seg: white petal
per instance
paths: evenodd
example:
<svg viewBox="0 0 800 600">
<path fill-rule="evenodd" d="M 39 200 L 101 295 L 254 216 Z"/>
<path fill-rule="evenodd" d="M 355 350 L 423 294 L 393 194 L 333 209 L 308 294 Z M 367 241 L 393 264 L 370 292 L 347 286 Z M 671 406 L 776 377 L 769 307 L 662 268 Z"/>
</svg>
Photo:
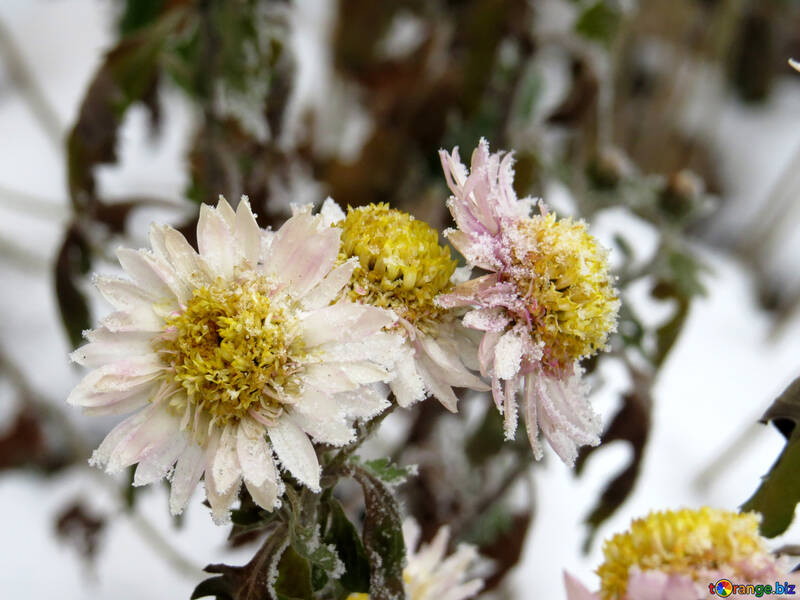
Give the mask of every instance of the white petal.
<svg viewBox="0 0 800 600">
<path fill-rule="evenodd" d="M 342 446 L 349 443 L 355 439 L 355 431 L 346 421 L 343 417 L 336 419 L 325 418 L 304 413 L 292 412 L 294 422 L 305 432 L 313 437 L 315 441 L 328 444 L 335 446 Z"/>
<path fill-rule="evenodd" d="M 404 337 L 395 333 L 379 332 L 368 336 L 359 341 L 329 342 L 316 348 L 323 361 L 340 362 L 356 362 L 369 361 L 390 369 L 400 357 L 411 353 Z"/>
<path fill-rule="evenodd" d="M 501 379 L 511 379 L 519 372 L 524 345 L 520 335 L 516 330 L 511 330 L 504 334 L 500 338 L 494 350 L 494 370 L 496 375 Z"/>
<path fill-rule="evenodd" d="M 538 436 L 539 430 L 538 422 L 537 399 L 537 389 L 535 383 L 535 376 L 532 374 L 527 374 L 525 381 L 525 415 L 526 427 L 529 440 L 535 459 L 540 461 L 543 456 L 543 448 Z"/>
<path fill-rule="evenodd" d="M 165 367 L 160 360 L 153 360 L 153 355 L 149 356 L 120 360 L 96 369 L 88 373 L 83 379 L 72 391 L 67 399 L 67 403 L 73 405 L 91 405 L 91 402 L 86 402 L 88 395 L 110 392 L 122 392 L 132 390 L 158 377 Z"/>
<path fill-rule="evenodd" d="M 152 344 L 153 336 L 151 332 L 111 332 L 106 329 L 100 329 L 101 333 L 97 334 L 89 333 L 86 338 L 93 340 L 69 354 L 71 361 L 89 368 L 94 368 L 129 357 L 141 357 L 152 355 L 156 358 Z"/>
<path fill-rule="evenodd" d="M 232 277 L 235 263 L 235 250 L 233 234 L 221 213 L 204 203 L 201 207 L 197 229 L 198 245 L 200 254 L 217 275 L 227 279 Z"/>
<path fill-rule="evenodd" d="M 147 405 L 156 393 L 161 384 L 154 384 L 150 383 L 125 392 L 88 395 L 82 404 L 84 414 L 94 416 L 127 414 Z"/>
<path fill-rule="evenodd" d="M 350 280 L 352 274 L 358 263 L 358 258 L 351 258 L 328 273 L 325 278 L 306 294 L 302 301 L 302 306 L 307 310 L 312 310 L 322 308 L 334 301 L 341 290 Z"/>
<path fill-rule="evenodd" d="M 413 356 L 409 355 L 399 360 L 395 367 L 396 376 L 389 384 L 399 406 L 406 408 L 419 401 L 423 400 L 426 395 L 425 386 L 422 377 L 418 374 Z"/>
<path fill-rule="evenodd" d="M 191 290 L 180 280 L 172 267 L 164 260 L 159 258 L 153 254 L 143 250 L 138 251 L 127 248 L 120 248 L 117 252 L 118 259 L 123 268 L 141 288 L 148 290 L 154 295 L 161 299 L 175 298 L 183 303 L 191 297 Z"/>
<path fill-rule="evenodd" d="M 327 342 L 336 341 L 359 340 L 368 335 L 378 332 L 383 328 L 393 324 L 396 320 L 396 316 L 392 312 L 378 308 L 342 301 L 334 305 L 319 309 L 308 314 L 302 321 L 304 341 L 308 347 L 313 347 Z"/>
<path fill-rule="evenodd" d="M 265 431 L 261 425 L 253 423 L 248 419 L 243 419 L 239 425 L 237 444 L 238 459 L 241 466 L 244 479 L 248 486 L 252 485 L 257 488 L 261 487 L 267 481 L 271 482 L 274 488 L 277 480 L 277 473 L 273 462 L 272 451 L 265 438 Z"/>
<path fill-rule="evenodd" d="M 133 484 L 135 486 L 147 485 L 161 479 L 166 476 L 178 458 L 186 448 L 188 441 L 187 437 L 184 433 L 180 433 L 173 436 L 165 443 L 160 447 L 151 452 L 139 462 L 135 472 Z"/>
<path fill-rule="evenodd" d="M 344 371 L 340 365 L 326 364 L 312 364 L 306 367 L 303 377 L 306 383 L 318 389 L 328 393 L 334 393 L 357 390 L 359 386 L 356 382 L 352 381 Z"/>
<path fill-rule="evenodd" d="M 319 480 L 320 476 L 320 468 L 314 448 L 308 437 L 292 420 L 290 416 L 286 415 L 278 420 L 275 426 L 269 428 L 269 433 L 271 444 L 281 463 L 282 467 L 288 471 L 297 479 L 314 492 L 320 492 Z"/>
<path fill-rule="evenodd" d="M 170 513 L 176 515 L 182 513 L 192 492 L 199 482 L 205 468 L 205 458 L 203 448 L 193 442 L 189 442 L 188 446 L 178 459 L 171 480 L 170 503 Z"/>
<path fill-rule="evenodd" d="M 444 351 L 440 345 L 430 336 L 422 334 L 417 336 L 417 343 L 424 351 L 427 356 L 436 367 L 436 371 L 442 380 L 447 382 L 450 386 L 467 387 L 479 391 L 488 391 L 489 387 L 481 380 L 470 372 L 452 353 Z"/>
<path fill-rule="evenodd" d="M 518 409 L 515 397 L 518 383 L 518 379 L 514 378 L 505 382 L 503 411 L 504 421 L 504 435 L 506 440 L 512 440 L 514 439 L 518 423 Z"/>
<path fill-rule="evenodd" d="M 238 430 L 238 425 L 232 421 L 226 424 L 222 432 L 212 465 L 213 478 L 215 490 L 220 494 L 224 494 L 229 491 L 231 487 L 241 476 L 241 467 L 239 463 L 237 448 Z"/>
<path fill-rule="evenodd" d="M 111 430 L 100 445 L 93 453 L 89 461 L 91 465 L 99 467 L 104 467 L 108 462 L 112 452 L 122 441 L 130 437 L 137 428 L 146 420 L 150 417 L 155 408 L 152 406 L 132 415 L 121 422 Z"/>
<path fill-rule="evenodd" d="M 270 247 L 269 254 L 263 270 L 273 274 L 292 290 L 295 297 L 302 297 L 322 279 L 332 269 L 338 255 L 340 243 L 340 229 L 333 227 L 325 227 L 320 220 L 305 212 L 301 212 L 292 217 L 277 231 Z"/>
<path fill-rule="evenodd" d="M 349 417 L 363 419 L 370 419 L 378 415 L 391 406 L 385 395 L 370 387 L 360 387 L 357 391 L 349 392 L 342 392 L 334 395 L 335 401 L 341 410 Z"/>
<path fill-rule="evenodd" d="M 430 368 L 427 360 L 417 360 L 416 365 L 418 371 L 424 382 L 426 387 L 435 398 L 449 411 L 455 413 L 457 409 L 458 398 L 451 387 L 437 374 Z"/>
<path fill-rule="evenodd" d="M 179 231 L 169 227 L 165 233 L 165 246 L 171 263 L 178 277 L 193 288 L 201 287 L 212 282 L 214 278 L 209 267 Z"/>
<path fill-rule="evenodd" d="M 221 193 L 218 197 L 218 203 L 216 209 L 218 213 L 224 220 L 227 225 L 233 230 L 235 224 L 236 216 L 231 206 Z"/>
<path fill-rule="evenodd" d="M 230 507 L 237 497 L 241 484 L 241 477 L 235 482 L 226 493 L 219 493 L 214 486 L 213 479 L 208 477 L 208 470 L 206 470 L 206 477 L 205 481 L 206 495 L 212 510 L 212 519 L 216 525 L 227 525 L 230 521 Z"/>
<path fill-rule="evenodd" d="M 276 482 L 269 480 L 265 480 L 259 487 L 249 481 L 245 480 L 245 484 L 250 495 L 254 502 L 266 510 L 271 511 L 279 505 L 278 499 L 281 493 L 279 486 Z"/>
<path fill-rule="evenodd" d="M 140 309 L 152 309 L 152 305 L 157 300 L 154 296 L 131 281 L 114 277 L 104 276 L 96 276 L 92 279 L 94 284 L 103 296 L 115 309 L 128 311 Z"/>
<path fill-rule="evenodd" d="M 164 237 L 167 226 L 153 222 L 150 227 L 149 236 L 150 245 L 153 252 L 160 259 L 168 262 L 168 256 L 165 245 Z"/>
<path fill-rule="evenodd" d="M 143 423 L 117 445 L 111 453 L 106 468 L 107 473 L 115 473 L 135 463 L 168 441 L 170 437 L 179 435 L 179 424 L 177 419 L 163 407 L 158 407 Z"/>
<path fill-rule="evenodd" d="M 261 246 L 261 231 L 252 212 L 248 198 L 243 195 L 237 208 L 235 230 L 238 247 L 243 257 L 254 267 L 258 264 Z"/>
<path fill-rule="evenodd" d="M 319 213 L 322 218 L 325 225 L 330 226 L 346 218 L 346 215 L 339 205 L 329 196 L 323 203 Z"/>
</svg>

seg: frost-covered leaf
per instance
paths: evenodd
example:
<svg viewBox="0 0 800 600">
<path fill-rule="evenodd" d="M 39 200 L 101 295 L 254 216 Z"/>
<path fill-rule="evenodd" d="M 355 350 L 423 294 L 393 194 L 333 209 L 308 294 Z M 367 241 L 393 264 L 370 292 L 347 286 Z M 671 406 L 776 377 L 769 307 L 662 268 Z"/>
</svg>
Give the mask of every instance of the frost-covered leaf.
<svg viewBox="0 0 800 600">
<path fill-rule="evenodd" d="M 751 498 L 742 505 L 742 510 L 759 512 L 762 516 L 760 527 L 761 533 L 767 537 L 774 537 L 784 532 L 793 520 L 796 506 L 800 500 L 800 479 L 797 475 L 800 470 L 800 429 L 796 426 L 800 420 L 800 378 L 798 378 L 775 400 L 762 418 L 762 422 L 772 422 L 788 440 L 780 455 Z"/>
<path fill-rule="evenodd" d="M 355 464 L 350 464 L 350 473 L 362 487 L 365 501 L 365 516 L 362 537 L 370 566 L 370 600 L 400 600 L 405 599 L 403 575 L 406 559 L 405 545 L 402 530 L 402 522 L 397 501 L 389 487 L 378 477 L 362 466 Z"/>
<path fill-rule="evenodd" d="M 191 600 L 212 596 L 219 600 L 271 600 L 270 588 L 276 582 L 279 562 L 288 544 L 288 527 L 281 523 L 276 525 L 268 535 L 263 545 L 250 562 L 243 566 L 231 566 L 223 564 L 214 564 L 206 566 L 205 571 L 220 574 L 203 581 L 195 589 L 191 596 Z"/>
<path fill-rule="evenodd" d="M 289 529 L 292 548 L 301 556 L 334 579 L 339 578 L 345 567 L 337 554 L 335 547 L 324 542 L 320 538 L 319 526 L 316 520 L 316 513 L 312 513 L 307 508 L 303 510 L 300 499 L 294 489 L 287 485 L 286 492 L 290 505 L 289 515 L 290 525 Z"/>
<path fill-rule="evenodd" d="M 370 565 L 364 545 L 354 525 L 347 517 L 341 505 L 338 500 L 332 498 L 329 502 L 330 512 L 330 524 L 325 536 L 325 542 L 334 545 L 344 565 L 345 570 L 338 582 L 349 592 L 362 593 L 369 593 L 370 573 Z"/>
<path fill-rule="evenodd" d="M 392 462 L 388 457 L 384 457 L 360 463 L 358 457 L 352 457 L 351 463 L 358 464 L 373 476 L 377 478 L 387 485 L 394 486 L 404 483 L 409 477 L 415 475 L 417 470 L 416 465 L 412 465 L 403 467 Z"/>
</svg>

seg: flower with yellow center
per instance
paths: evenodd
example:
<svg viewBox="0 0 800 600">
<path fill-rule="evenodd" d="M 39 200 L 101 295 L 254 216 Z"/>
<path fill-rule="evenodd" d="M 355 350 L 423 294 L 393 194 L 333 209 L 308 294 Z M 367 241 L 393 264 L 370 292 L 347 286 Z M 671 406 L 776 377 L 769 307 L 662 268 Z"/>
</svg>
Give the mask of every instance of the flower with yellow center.
<svg viewBox="0 0 800 600">
<path fill-rule="evenodd" d="M 403 337 L 383 331 L 397 319 L 391 311 L 337 299 L 356 267 L 355 260 L 337 265 L 341 233 L 303 207 L 274 234 L 260 230 L 245 198 L 235 212 L 223 198 L 217 208 L 202 206 L 197 230 L 199 253 L 173 228 L 154 225 L 150 232 L 152 251 L 121 249 L 117 255 L 130 280 L 97 276 L 97 288 L 117 310 L 103 320 L 99 328 L 86 333 L 89 343 L 71 354 L 74 361 L 93 369 L 72 392 L 67 401 L 93 414 L 119 414 L 136 411 L 112 430 L 91 458 L 93 463 L 113 473 L 138 462 L 133 485 L 147 484 L 167 476 L 171 479 L 171 511 L 180 514 L 201 477 L 216 521 L 224 521 L 243 483 L 256 503 L 269 511 L 279 504 L 284 485 L 273 458 L 300 483 L 318 492 L 320 469 L 312 440 L 331 445 L 344 445 L 354 438 L 351 418 L 370 418 L 385 409 L 389 402 L 370 385 L 391 380 L 393 362 L 403 354 Z"/>
<path fill-rule="evenodd" d="M 460 160 L 457 149 L 450 154 L 442 150 L 440 154 L 451 197 L 447 204 L 458 228 L 444 233 L 469 264 L 490 272 L 486 275 L 460 284 L 436 300 L 445 308 L 468 307 L 462 323 L 484 333 L 478 352 L 481 374 L 491 378 L 493 395 L 497 408 L 503 413 L 506 438 L 513 439 L 518 425 L 517 393 L 521 398 L 530 443 L 537 460 L 543 456 L 540 431 L 565 463 L 573 465 L 580 445 L 598 444 L 601 425 L 585 396 L 579 361 L 606 347 L 607 335 L 614 330 L 619 306 L 605 251 L 587 231 L 583 222 L 557 218 L 540 203 L 541 215 L 531 216 L 532 199 L 517 199 L 513 186 L 513 164 L 511 155 L 491 154 L 484 139 L 472 155 L 470 171 Z"/>
<path fill-rule="evenodd" d="M 407 555 L 407 565 L 403 573 L 407 600 L 466 600 L 474 597 L 483 588 L 483 580 L 478 578 L 465 581 L 471 568 L 478 556 L 474 547 L 466 544 L 460 544 L 454 553 L 445 558 L 449 537 L 449 529 L 446 525 L 440 529 L 430 544 L 424 544 L 417 548 L 420 536 L 420 528 L 413 519 L 407 519 L 402 523 Z M 346 600 L 370 600 L 370 595 L 366 593 L 355 593 L 349 595 Z"/>
<path fill-rule="evenodd" d="M 348 209 L 346 216 L 331 200 L 323 206 L 322 213 L 343 233 L 339 261 L 357 260 L 358 264 L 346 289 L 347 298 L 355 302 L 393 310 L 399 318 L 395 328 L 405 339 L 409 351 L 396 365 L 397 377 L 389 384 L 400 406 L 406 407 L 430 394 L 434 396 L 449 410 L 456 411 L 457 399 L 452 387 L 465 387 L 486 391 L 488 387 L 468 369 L 477 367 L 477 346 L 452 312 L 434 303 L 437 296 L 450 290 L 460 274 L 448 248 L 440 245 L 437 232 L 427 224 L 404 212 L 380 204 Z"/>
<path fill-rule="evenodd" d="M 768 552 L 765 541 L 758 531 L 760 516 L 754 513 L 738 513 L 705 507 L 699 509 L 685 509 L 650 513 L 647 517 L 633 521 L 628 531 L 616 535 L 605 542 L 603 549 L 604 561 L 597 570 L 601 582 L 598 594 L 592 594 L 571 577 L 567 576 L 568 600 L 635 600 L 643 596 L 691 600 L 708 595 L 708 584 L 724 578 L 737 583 L 762 583 L 786 576 L 787 566 Z"/>
</svg>

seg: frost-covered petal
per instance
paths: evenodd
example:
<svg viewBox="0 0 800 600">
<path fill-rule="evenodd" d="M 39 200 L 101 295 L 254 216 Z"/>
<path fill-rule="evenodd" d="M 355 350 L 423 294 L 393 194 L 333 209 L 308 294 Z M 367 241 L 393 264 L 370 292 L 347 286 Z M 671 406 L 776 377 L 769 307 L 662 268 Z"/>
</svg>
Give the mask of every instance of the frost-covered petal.
<svg viewBox="0 0 800 600">
<path fill-rule="evenodd" d="M 417 371 L 416 364 L 413 355 L 409 354 L 399 359 L 395 367 L 395 377 L 389 384 L 399 406 L 407 408 L 413 404 L 424 399 L 426 394 L 425 384 L 421 376 Z"/>
<path fill-rule="evenodd" d="M 146 485 L 164 478 L 168 473 L 176 461 L 186 448 L 189 442 L 187 436 L 182 433 L 177 433 L 172 436 L 163 444 L 145 456 L 139 463 L 136 469 L 133 482 L 134 486 Z"/>
<path fill-rule="evenodd" d="M 189 442 L 186 448 L 178 459 L 171 480 L 171 486 L 169 504 L 171 515 L 180 515 L 185 507 L 193 490 L 195 489 L 201 478 L 205 469 L 205 458 L 203 448 L 194 442 Z"/>
<path fill-rule="evenodd" d="M 215 278 L 210 268 L 180 232 L 170 227 L 165 231 L 165 247 L 176 274 L 189 285 L 195 288 L 210 284 Z"/>
<path fill-rule="evenodd" d="M 574 577 L 568 573 L 564 572 L 564 579 L 567 596 L 567 600 L 600 600 L 599 596 L 590 592 L 583 584 Z"/>
<path fill-rule="evenodd" d="M 322 281 L 321 281 L 305 295 L 302 301 L 302 305 L 307 310 L 312 310 L 322 308 L 334 301 L 341 290 L 350 280 L 353 272 L 358 264 L 358 259 L 354 258 L 348 260 L 328 273 Z"/>
<path fill-rule="evenodd" d="M 264 270 L 272 274 L 291 289 L 296 297 L 302 297 L 328 274 L 334 265 L 339 252 L 340 238 L 340 229 L 333 227 L 324 227 L 320 219 L 311 215 L 307 212 L 300 212 L 288 220 L 284 224 L 276 233 L 272 241 Z"/>
<path fill-rule="evenodd" d="M 150 452 L 164 444 L 168 438 L 178 433 L 178 420 L 164 408 L 159 406 L 136 428 L 129 432 L 110 453 L 106 467 L 107 473 L 115 473 L 139 461 Z"/>
<path fill-rule="evenodd" d="M 272 451 L 266 440 L 263 427 L 247 419 L 243 419 L 238 429 L 237 449 L 239 462 L 241 466 L 243 476 L 248 486 L 259 488 L 267 481 L 271 482 L 274 488 L 277 480 L 277 473 L 273 462 Z"/>
<path fill-rule="evenodd" d="M 312 436 L 315 441 L 335 446 L 341 446 L 352 442 L 355 438 L 355 430 L 347 423 L 343 417 L 336 419 L 328 419 L 307 413 L 293 412 L 293 419 L 298 426 L 306 433 Z"/>
<path fill-rule="evenodd" d="M 252 210 L 247 196 L 242 196 L 236 211 L 235 222 L 235 231 L 238 249 L 247 262 L 253 267 L 257 265 L 259 260 L 261 245 L 261 230 L 258 225 Z"/>
<path fill-rule="evenodd" d="M 441 375 L 441 379 L 452 386 L 471 388 L 477 391 L 488 391 L 489 387 L 481 380 L 470 372 L 452 353 L 446 352 L 434 338 L 425 334 L 417 336 L 416 341 L 435 367 L 437 372 Z"/>
<path fill-rule="evenodd" d="M 320 469 L 315 450 L 308 437 L 289 416 L 283 416 L 268 431 L 272 447 L 281 463 L 282 467 L 310 489 L 315 492 L 319 492 Z"/>
<path fill-rule="evenodd" d="M 518 379 L 516 378 L 507 381 L 505 384 L 503 409 L 504 423 L 504 435 L 506 440 L 514 440 L 518 422 L 518 414 L 517 405 L 515 397 L 517 391 Z"/>
<path fill-rule="evenodd" d="M 233 231 L 236 220 L 236 215 L 231 206 L 221 193 L 218 197 L 218 202 L 216 207 L 216 211 L 223 219 L 228 227 Z"/>
<path fill-rule="evenodd" d="M 457 407 L 458 399 L 450 385 L 436 373 L 435 369 L 429 368 L 428 361 L 422 360 L 417 360 L 416 367 L 418 372 L 422 378 L 425 386 L 430 392 L 445 408 L 451 412 L 457 412 Z"/>
<path fill-rule="evenodd" d="M 124 392 L 136 388 L 153 380 L 163 371 L 164 365 L 152 355 L 142 357 L 119 360 L 96 369 L 87 374 L 83 379 L 72 391 L 67 399 L 67 403 L 74 405 L 85 405 L 88 395 L 110 392 Z"/>
<path fill-rule="evenodd" d="M 338 204 L 330 196 L 324 200 L 319 213 L 322 218 L 325 225 L 330 226 L 343 220 L 346 216 L 344 212 Z"/>
<path fill-rule="evenodd" d="M 378 332 L 359 341 L 331 342 L 318 346 L 317 350 L 324 360 L 334 362 L 345 362 L 350 363 L 355 362 L 370 361 L 385 367 L 391 367 L 400 355 L 404 354 L 405 339 L 397 334 Z"/>
<path fill-rule="evenodd" d="M 223 494 L 229 491 L 231 486 L 241 477 L 242 470 L 238 458 L 238 433 L 239 425 L 232 421 L 226 424 L 222 431 L 212 464 L 212 472 L 216 493 Z"/>
<path fill-rule="evenodd" d="M 224 278 L 232 277 L 236 258 L 235 245 L 232 230 L 221 213 L 204 203 L 201 207 L 197 230 L 198 245 L 200 254 L 216 274 Z"/>
<path fill-rule="evenodd" d="M 494 351 L 494 371 L 497 377 L 501 379 L 510 379 L 516 376 L 519 371 L 524 348 L 522 333 L 516 330 L 511 330 L 502 335 L 498 341 Z"/>
<path fill-rule="evenodd" d="M 512 320 L 506 311 L 498 307 L 484 308 L 473 310 L 463 315 L 463 326 L 483 331 L 502 332 Z"/>
<path fill-rule="evenodd" d="M 148 332 L 111 332 L 104 328 L 86 334 L 90 342 L 84 345 L 71 353 L 70 358 L 73 362 L 89 368 L 94 368 L 129 357 L 141 357 L 153 354 L 152 333 Z"/>
<path fill-rule="evenodd" d="M 341 301 L 336 304 L 310 312 L 302 321 L 304 342 L 311 347 L 334 341 L 342 341 L 359 340 L 392 324 L 396 321 L 396 317 L 392 312 L 375 307 L 356 304 L 351 302 Z"/>
<path fill-rule="evenodd" d="M 121 422 L 108 433 L 101 444 L 93 453 L 89 463 L 94 466 L 103 467 L 107 464 L 112 453 L 119 444 L 130 437 L 141 425 L 143 422 L 149 418 L 157 407 L 152 406 L 130 416 Z"/>
<path fill-rule="evenodd" d="M 164 260 L 158 257 L 151 252 L 144 250 L 135 250 L 127 248 L 119 248 L 116 253 L 122 267 L 125 271 L 136 283 L 139 287 L 147 290 L 159 298 L 167 299 L 174 298 L 181 302 L 186 302 L 191 295 L 191 289 L 181 280 L 177 276 L 173 268 Z"/>
<path fill-rule="evenodd" d="M 245 485 L 250 495 L 254 502 L 266 510 L 271 511 L 280 504 L 279 497 L 282 492 L 276 482 L 266 479 L 259 486 L 245 479 Z"/>
<path fill-rule="evenodd" d="M 127 311 L 140 310 L 148 310 L 152 311 L 152 305 L 157 299 L 157 298 L 131 281 L 115 277 L 105 276 L 96 276 L 92 279 L 94 284 L 103 296 L 115 309 Z"/>
<path fill-rule="evenodd" d="M 363 387 L 354 392 L 342 392 L 334 395 L 334 400 L 347 417 L 365 419 L 370 419 L 378 415 L 391 406 L 391 404 L 384 394 L 370 387 Z"/>
</svg>

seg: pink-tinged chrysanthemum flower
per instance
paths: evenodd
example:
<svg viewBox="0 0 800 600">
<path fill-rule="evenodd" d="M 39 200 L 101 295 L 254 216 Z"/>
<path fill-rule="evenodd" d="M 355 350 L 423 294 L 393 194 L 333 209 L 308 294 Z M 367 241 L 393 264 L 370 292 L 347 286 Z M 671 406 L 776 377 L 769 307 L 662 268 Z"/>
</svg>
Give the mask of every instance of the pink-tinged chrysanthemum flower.
<svg viewBox="0 0 800 600">
<path fill-rule="evenodd" d="M 478 351 L 482 375 L 491 378 L 494 401 L 504 416 L 506 438 L 514 438 L 518 422 L 517 393 L 521 398 L 530 442 L 537 460 L 543 455 L 540 431 L 565 463 L 573 465 L 579 446 L 599 444 L 600 421 L 587 401 L 579 361 L 605 347 L 607 336 L 615 327 L 619 303 L 609 273 L 605 250 L 589 235 L 583 222 L 557 218 L 540 204 L 541 214 L 530 216 L 532 199 L 517 199 L 513 186 L 513 163 L 511 155 L 490 154 L 486 141 L 482 139 L 472 158 L 470 172 L 461 162 L 456 148 L 451 155 L 442 150 L 440 154 L 451 197 L 447 203 L 458 229 L 444 232 L 447 238 L 469 263 L 490 273 L 456 286 L 453 291 L 436 299 L 442 307 L 472 307 L 463 317 L 464 325 L 485 332 Z"/>
<path fill-rule="evenodd" d="M 430 544 L 424 544 L 418 548 L 420 536 L 420 528 L 414 520 L 409 518 L 403 522 L 403 531 L 407 557 L 407 565 L 403 572 L 403 576 L 408 600 L 467 600 L 474 597 L 483 587 L 483 580 L 479 578 L 466 580 L 478 557 L 476 549 L 472 545 L 460 544 L 452 555 L 445 556 L 449 539 L 449 529 L 446 525 L 440 529 Z M 350 594 L 346 600 L 370 600 L 370 594 Z"/>
<path fill-rule="evenodd" d="M 332 304 L 356 267 L 351 261 L 336 267 L 341 232 L 324 224 L 321 217 L 311 215 L 310 206 L 300 210 L 273 234 L 260 230 L 244 197 L 235 213 L 222 197 L 217 208 L 202 205 L 197 231 L 199 253 L 172 227 L 153 225 L 150 235 L 152 250 L 119 249 L 118 257 L 130 280 L 97 276 L 95 285 L 116 310 L 86 335 L 89 343 L 71 354 L 74 361 L 93 369 L 71 393 L 68 402 L 94 414 L 118 414 L 137 411 L 111 431 L 90 460 L 111 474 L 137 462 L 134 485 L 146 484 L 168 476 L 171 481 L 170 511 L 180 514 L 201 477 L 216 521 L 224 521 L 243 481 L 255 502 L 269 511 L 278 504 L 284 485 L 274 463 L 273 452 L 284 469 L 311 490 L 319 490 L 320 466 L 311 440 L 341 446 L 355 438 L 348 418 L 368 418 L 384 410 L 389 402 L 369 385 L 390 379 L 394 357 L 402 348 L 402 338 L 381 331 L 396 321 L 392 312 L 343 300 Z"/>
<path fill-rule="evenodd" d="M 698 510 L 687 509 L 651 513 L 646 518 L 634 520 L 629 530 L 606 541 L 603 549 L 605 560 L 596 572 L 600 578 L 600 590 L 594 594 L 569 574 L 564 574 L 568 600 L 693 600 L 710 596 L 709 586 L 723 579 L 738 585 L 773 583 L 777 581 L 796 584 L 800 576 L 790 572 L 791 566 L 768 552 L 765 539 L 758 533 L 759 515 L 752 513 L 737 513 L 704 507 Z M 734 593 L 730 598 L 746 597 Z"/>
<path fill-rule="evenodd" d="M 458 270 L 448 248 L 439 245 L 437 232 L 427 224 L 406 213 L 382 204 L 350 208 L 346 215 L 330 198 L 322 207 L 321 214 L 343 232 L 339 261 L 356 260 L 357 265 L 346 291 L 348 298 L 355 302 L 393 310 L 399 317 L 393 329 L 404 337 L 408 352 L 398 358 L 395 377 L 390 386 L 399 405 L 405 408 L 431 394 L 449 410 L 455 412 L 457 408 L 457 398 L 452 387 L 462 387 L 485 391 L 490 388 L 468 369 L 477 369 L 477 342 L 470 331 L 462 326 L 454 311 L 437 306 L 434 301 L 437 295 L 451 290 L 463 271 Z"/>
</svg>

